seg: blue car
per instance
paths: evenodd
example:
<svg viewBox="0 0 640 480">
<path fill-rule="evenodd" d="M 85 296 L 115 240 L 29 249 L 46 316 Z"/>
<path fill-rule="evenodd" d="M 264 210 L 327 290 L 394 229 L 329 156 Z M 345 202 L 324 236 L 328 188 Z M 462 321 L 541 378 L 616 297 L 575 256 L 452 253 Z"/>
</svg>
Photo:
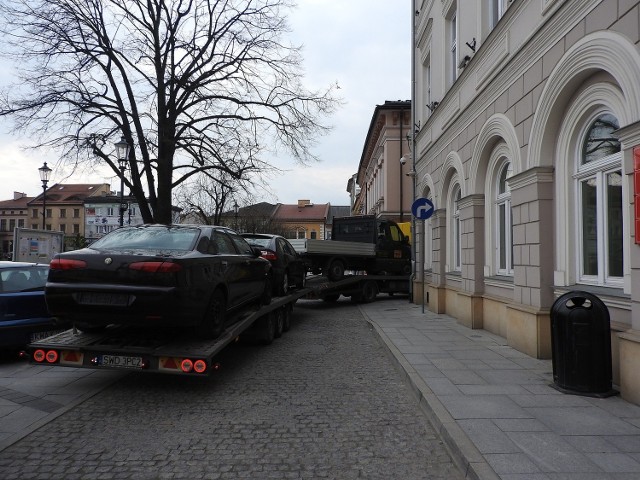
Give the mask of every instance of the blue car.
<svg viewBox="0 0 640 480">
<path fill-rule="evenodd" d="M 57 324 L 56 319 L 49 314 L 45 303 L 44 288 L 47 280 L 49 265 L 22 262 L 0 261 L 0 349 L 9 349 L 23 347 L 29 343 L 46 337 L 61 330 L 64 326 Z"/>
</svg>

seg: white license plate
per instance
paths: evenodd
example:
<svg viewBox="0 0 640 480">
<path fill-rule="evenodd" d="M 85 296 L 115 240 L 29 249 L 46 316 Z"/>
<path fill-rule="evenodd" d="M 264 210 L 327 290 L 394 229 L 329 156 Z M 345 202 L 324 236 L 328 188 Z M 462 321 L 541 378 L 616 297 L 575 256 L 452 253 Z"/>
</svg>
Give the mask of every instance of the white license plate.
<svg viewBox="0 0 640 480">
<path fill-rule="evenodd" d="M 99 359 L 99 365 L 107 367 L 118 368 L 125 368 L 142 369 L 142 358 L 140 357 L 125 356 L 115 355 L 102 355 Z"/>
</svg>

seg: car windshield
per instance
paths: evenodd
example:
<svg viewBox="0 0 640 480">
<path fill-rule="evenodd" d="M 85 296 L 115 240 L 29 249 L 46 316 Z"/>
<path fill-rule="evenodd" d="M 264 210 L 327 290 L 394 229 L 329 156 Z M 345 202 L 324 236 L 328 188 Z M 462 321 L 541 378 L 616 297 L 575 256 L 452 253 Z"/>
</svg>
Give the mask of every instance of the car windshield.
<svg viewBox="0 0 640 480">
<path fill-rule="evenodd" d="M 95 249 L 115 250 L 146 249 L 173 250 L 192 250 L 200 233 L 199 229 L 195 228 L 176 228 L 161 226 L 155 227 L 136 227 L 119 229 L 112 232 L 93 243 L 90 248 Z"/>
<path fill-rule="evenodd" d="M 10 292 L 18 292 L 22 291 L 43 289 L 45 285 L 49 268 L 45 265 L 39 266 L 20 268 L 9 268 L 0 270 L 0 291 L 5 293 Z"/>
<path fill-rule="evenodd" d="M 245 237 L 245 239 L 249 244 L 262 247 L 268 247 L 270 242 L 270 239 L 266 238 L 254 237 Z"/>
</svg>

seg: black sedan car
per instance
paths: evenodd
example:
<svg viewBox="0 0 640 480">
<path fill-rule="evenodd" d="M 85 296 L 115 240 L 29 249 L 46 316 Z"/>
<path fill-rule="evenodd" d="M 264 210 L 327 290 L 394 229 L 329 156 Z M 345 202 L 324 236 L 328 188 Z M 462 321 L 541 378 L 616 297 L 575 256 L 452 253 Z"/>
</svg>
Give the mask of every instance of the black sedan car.
<svg viewBox="0 0 640 480">
<path fill-rule="evenodd" d="M 260 249 L 262 257 L 270 261 L 273 268 L 274 288 L 274 295 L 279 296 L 286 295 L 291 287 L 300 288 L 304 288 L 306 276 L 306 266 L 300 256 L 289 242 L 282 236 L 270 234 L 248 233 L 241 234 L 247 241 L 251 245 Z"/>
<path fill-rule="evenodd" d="M 45 285 L 49 269 L 49 265 L 23 262 L 0 261 L 0 349 L 12 349 L 22 347 L 33 341 L 46 337 L 66 327 L 65 325 L 59 325 L 56 319 L 48 312 L 44 295 Z"/>
<path fill-rule="evenodd" d="M 57 254 L 51 262 L 49 277 L 46 286 L 46 299 L 50 313 L 68 320 L 84 331 L 100 330 L 110 324 L 157 328 L 164 327 L 197 328 L 201 335 L 211 338 L 219 336 L 232 318 L 230 313 L 252 303 L 270 303 L 272 290 L 271 265 L 237 233 L 225 227 L 193 225 L 143 225 L 120 228 L 106 235 L 85 249 Z"/>
</svg>

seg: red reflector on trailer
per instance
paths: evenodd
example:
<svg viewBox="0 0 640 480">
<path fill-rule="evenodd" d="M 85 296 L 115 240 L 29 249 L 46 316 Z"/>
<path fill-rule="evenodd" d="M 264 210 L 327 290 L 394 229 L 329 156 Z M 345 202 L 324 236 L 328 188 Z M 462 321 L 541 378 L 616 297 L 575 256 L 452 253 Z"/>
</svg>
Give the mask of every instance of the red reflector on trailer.
<svg viewBox="0 0 640 480">
<path fill-rule="evenodd" d="M 129 269 L 141 271 L 149 273 L 174 273 L 179 271 L 182 269 L 182 265 L 171 262 L 155 261 L 150 261 L 146 262 L 135 262 L 130 264 Z"/>
<path fill-rule="evenodd" d="M 54 258 L 50 263 L 50 269 L 55 270 L 66 270 L 79 269 L 86 268 L 87 265 L 85 261 L 79 260 L 60 258 Z"/>
<path fill-rule="evenodd" d="M 38 362 L 39 363 L 44 361 L 46 356 L 44 350 L 39 349 L 34 352 L 33 357 L 34 361 Z"/>
<path fill-rule="evenodd" d="M 193 369 L 193 362 L 189 359 L 184 359 L 181 363 L 181 368 L 183 372 L 188 373 L 192 371 Z"/>
<path fill-rule="evenodd" d="M 54 363 L 58 361 L 59 356 L 58 352 L 54 350 L 51 350 L 46 353 L 46 359 L 48 363 Z"/>
<path fill-rule="evenodd" d="M 205 371 L 207 367 L 206 362 L 203 360 L 196 360 L 194 363 L 193 367 L 195 372 L 200 373 L 206 372 Z"/>
</svg>

